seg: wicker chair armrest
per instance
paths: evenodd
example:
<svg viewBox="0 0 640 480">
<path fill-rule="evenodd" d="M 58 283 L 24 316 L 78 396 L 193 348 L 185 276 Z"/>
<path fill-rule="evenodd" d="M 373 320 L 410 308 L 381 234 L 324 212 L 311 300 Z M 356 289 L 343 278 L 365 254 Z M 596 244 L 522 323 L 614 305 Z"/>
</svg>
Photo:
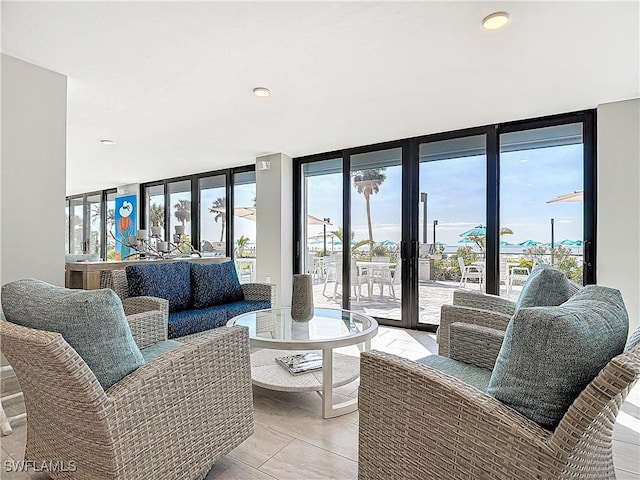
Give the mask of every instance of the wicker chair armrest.
<svg viewBox="0 0 640 480">
<path fill-rule="evenodd" d="M 190 339 L 181 346 L 145 364 L 106 391 L 110 405 L 108 421 L 114 432 L 113 438 L 117 450 L 123 452 L 118 464 L 124 469 L 139 469 L 122 476 L 126 478 L 145 478 L 149 467 L 135 458 L 141 451 L 170 450 L 194 438 L 198 445 L 214 444 L 213 452 L 207 452 L 208 457 L 218 457 L 225 454 L 253 433 L 254 424 L 248 329 L 244 327 L 223 327 Z"/>
<path fill-rule="evenodd" d="M 454 291 L 453 298 L 453 305 L 458 306 L 469 307 L 491 311 L 505 314 L 512 316 L 515 312 L 515 302 L 495 295 L 492 295 L 479 292 L 473 292 L 461 289 Z"/>
<path fill-rule="evenodd" d="M 132 314 L 127 316 L 130 328 L 135 341 L 138 347 L 142 349 L 160 342 L 167 340 L 168 336 L 168 319 L 166 314 L 159 310 L 145 312 Z"/>
<path fill-rule="evenodd" d="M 359 395 L 359 480 L 396 478 L 411 479 L 440 478 L 467 480 L 473 478 L 516 478 L 521 479 L 556 478 L 553 473 L 559 464 L 556 454 L 547 444 L 551 433 L 495 399 L 455 378 L 427 366 L 389 354 L 374 351 L 362 353 Z M 549 471 L 539 469 L 541 463 L 550 466 Z M 499 452 L 499 461 L 487 461 L 495 456 Z"/>
<path fill-rule="evenodd" d="M 439 355 L 446 356 L 450 356 L 450 344 L 451 340 L 450 327 L 453 323 L 466 323 L 504 331 L 511 317 L 510 315 L 476 308 L 446 305 L 441 306 L 440 326 L 438 332 Z"/>
<path fill-rule="evenodd" d="M 450 325 L 450 358 L 490 370 L 493 370 L 497 358 L 501 348 L 505 333 L 503 330 L 462 322 L 456 322 Z"/>
<path fill-rule="evenodd" d="M 264 283 L 247 283 L 242 285 L 242 289 L 246 300 L 269 301 L 271 302 L 271 307 L 275 309 L 277 300 L 276 293 L 276 285 Z"/>
<path fill-rule="evenodd" d="M 130 315 L 152 311 L 160 311 L 166 314 L 168 320 L 168 311 L 169 309 L 168 300 L 160 298 L 148 296 L 139 296 L 137 297 L 128 297 L 123 300 L 122 301 L 124 309 L 126 315 Z"/>
</svg>

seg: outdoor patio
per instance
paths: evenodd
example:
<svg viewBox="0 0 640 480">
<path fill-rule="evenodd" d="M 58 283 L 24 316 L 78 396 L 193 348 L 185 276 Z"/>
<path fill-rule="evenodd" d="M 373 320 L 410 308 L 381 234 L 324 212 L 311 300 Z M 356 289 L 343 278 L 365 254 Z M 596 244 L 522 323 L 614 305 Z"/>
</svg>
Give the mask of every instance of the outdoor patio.
<svg viewBox="0 0 640 480">
<path fill-rule="evenodd" d="M 452 304 L 454 291 L 459 288 L 459 281 L 432 281 L 419 283 L 419 322 L 438 325 L 440 321 L 440 307 L 444 304 Z M 351 300 L 351 310 L 364 313 L 374 317 L 394 319 L 401 319 L 401 285 L 395 285 L 396 299 L 391 296 L 387 287 L 385 286 L 382 298 L 378 286 L 373 286 L 373 295 L 369 296 L 368 285 L 364 284 L 362 288 L 362 296 L 358 302 L 352 291 Z M 337 294 L 335 300 L 333 299 L 334 281 L 328 281 L 324 296 L 323 291 L 325 284 L 324 280 L 314 279 L 314 303 L 316 307 L 335 308 L 341 308 L 342 297 L 341 293 L 342 285 L 338 286 Z M 519 297 L 522 286 L 514 286 L 508 298 L 515 301 Z M 465 288 L 472 291 L 480 291 L 479 284 L 468 282 Z M 505 288 L 501 285 L 501 297 L 506 295 Z"/>
</svg>

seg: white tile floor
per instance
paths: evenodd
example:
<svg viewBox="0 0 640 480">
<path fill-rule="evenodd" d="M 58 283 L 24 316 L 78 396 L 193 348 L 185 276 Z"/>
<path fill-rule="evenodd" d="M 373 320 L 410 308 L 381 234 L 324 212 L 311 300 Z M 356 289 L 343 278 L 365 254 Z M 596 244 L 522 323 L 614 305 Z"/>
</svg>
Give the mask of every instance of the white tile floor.
<svg viewBox="0 0 640 480">
<path fill-rule="evenodd" d="M 254 387 L 254 399 L 256 424 L 254 435 L 217 463 L 207 476 L 207 480 L 318 479 L 356 479 L 357 473 L 358 412 L 327 420 L 322 419 L 320 397 L 314 392 L 298 393 L 277 392 Z M 640 387 L 631 392 L 620 413 L 614 432 L 614 458 L 618 480 L 640 480 Z M 381 327 L 379 334 L 373 341 L 373 348 L 394 353 L 415 359 L 437 351 L 433 335 L 421 332 Z M 2 466 L 7 459 L 22 459 L 26 435 L 26 424 L 15 428 L 13 435 L 0 439 Z M 336 401 L 357 395 L 357 381 L 336 389 Z M 29 480 L 27 474 L 1 472 L 1 480 Z"/>
</svg>

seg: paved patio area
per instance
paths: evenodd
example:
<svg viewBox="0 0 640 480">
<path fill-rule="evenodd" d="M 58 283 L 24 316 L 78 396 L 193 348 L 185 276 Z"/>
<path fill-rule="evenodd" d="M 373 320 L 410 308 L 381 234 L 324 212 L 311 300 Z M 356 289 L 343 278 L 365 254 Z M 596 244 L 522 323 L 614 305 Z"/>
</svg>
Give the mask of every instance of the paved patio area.
<svg viewBox="0 0 640 480">
<path fill-rule="evenodd" d="M 374 286 L 370 295 L 367 284 L 362 286 L 362 294 L 359 302 L 352 290 L 351 301 L 351 310 L 365 313 L 370 316 L 393 319 L 401 319 L 401 301 L 402 291 L 399 285 L 395 286 L 396 299 L 390 294 L 388 286 L 384 286 L 382 298 L 380 294 L 379 286 Z M 420 323 L 439 325 L 440 319 L 440 307 L 445 304 L 452 304 L 454 291 L 459 288 L 459 282 L 445 281 L 419 282 L 419 319 Z M 342 298 L 341 293 L 342 285 L 338 285 L 335 301 L 333 297 L 335 282 L 328 281 L 325 289 L 325 280 L 314 279 L 314 303 L 316 307 L 337 308 L 341 307 Z M 519 297 L 521 286 L 514 286 L 509 298 L 515 301 Z M 465 288 L 472 291 L 480 291 L 479 284 L 468 282 Z M 506 292 L 503 286 L 500 295 L 505 296 Z"/>
</svg>

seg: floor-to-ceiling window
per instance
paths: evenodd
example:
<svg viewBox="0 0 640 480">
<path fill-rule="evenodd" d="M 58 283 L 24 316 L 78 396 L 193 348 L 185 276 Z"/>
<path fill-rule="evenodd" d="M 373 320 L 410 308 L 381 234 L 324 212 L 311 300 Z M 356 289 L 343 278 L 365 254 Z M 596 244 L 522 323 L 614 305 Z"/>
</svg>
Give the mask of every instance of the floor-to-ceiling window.
<svg viewBox="0 0 640 480">
<path fill-rule="evenodd" d="M 226 256 L 227 212 L 226 175 L 215 175 L 198 178 L 199 206 L 200 251 L 205 255 L 222 256 Z"/>
<path fill-rule="evenodd" d="M 501 230 L 499 271 L 500 275 L 500 294 L 515 300 L 532 269 L 539 264 L 550 264 L 565 272 L 568 277 L 579 284 L 583 283 L 584 212 L 583 207 L 584 173 L 583 123 L 571 123 L 540 128 L 525 128 L 500 135 L 500 220 Z"/>
<path fill-rule="evenodd" d="M 256 281 L 256 234 L 257 204 L 255 171 L 233 173 L 233 196 L 232 200 L 233 208 L 233 258 L 235 259 L 239 277 L 242 283 Z"/>
<path fill-rule="evenodd" d="M 165 187 L 163 183 L 158 184 L 148 185 L 143 188 L 143 192 L 145 205 L 146 220 L 145 227 L 154 238 L 153 243 L 159 239 L 166 240 L 165 227 Z"/>
<path fill-rule="evenodd" d="M 192 215 L 191 207 L 192 203 L 191 198 L 191 180 L 181 180 L 168 183 L 169 207 L 169 231 L 170 239 L 176 244 L 186 244 L 191 243 L 192 235 L 191 223 Z M 184 245 L 180 245 L 180 249 L 186 252 L 190 250 Z"/>
<path fill-rule="evenodd" d="M 70 198 L 70 221 L 69 230 L 70 234 L 69 241 L 69 253 L 74 254 L 80 254 L 84 253 L 85 246 L 84 239 L 84 205 L 83 196 Z"/>
<path fill-rule="evenodd" d="M 98 191 L 97 193 L 86 195 L 85 202 L 87 218 L 86 247 L 86 253 L 95 254 L 101 254 L 101 247 L 103 239 L 102 193 Z"/>
<path fill-rule="evenodd" d="M 117 195 L 116 190 L 110 190 L 106 192 L 105 225 L 106 236 L 105 239 L 105 260 L 115 260 L 115 199 Z"/>
<path fill-rule="evenodd" d="M 69 253 L 70 249 L 70 214 L 69 199 L 66 199 L 65 204 L 65 252 Z"/>
<path fill-rule="evenodd" d="M 541 263 L 553 264 L 578 283 L 595 283 L 595 183 L 594 118 L 592 110 L 536 119 L 498 124 L 389 142 L 380 146 L 361 147 L 295 159 L 296 179 L 294 197 L 307 206 L 314 204 L 311 171 L 332 156 L 342 162 L 341 181 L 336 177 L 334 185 L 342 185 L 342 204 L 347 206 L 342 223 L 346 231 L 339 234 L 349 241 L 350 260 L 343 263 L 343 277 L 334 283 L 351 284 L 350 295 L 333 305 L 365 311 L 387 324 L 433 329 L 439 324 L 440 306 L 452 301 L 453 291 L 458 288 L 508 296 L 515 300 L 533 267 Z M 318 274 L 309 255 L 314 236 L 304 215 L 296 210 L 295 244 L 305 247 L 294 255 L 294 270 Z M 322 303 L 334 300 L 323 287 Z M 327 191 L 324 198 L 332 204 L 338 203 Z M 334 277 L 325 276 L 325 282 L 332 282 Z"/>
<path fill-rule="evenodd" d="M 453 291 L 461 286 L 479 291 L 483 290 L 485 273 L 486 225 L 486 135 L 474 135 L 442 140 L 428 141 L 419 145 L 419 189 L 420 193 L 419 228 L 418 289 L 418 322 L 432 326 L 439 323 L 441 305 L 452 303 Z"/>
<path fill-rule="evenodd" d="M 341 258 L 343 248 L 343 210 L 342 157 L 302 164 L 302 174 L 303 202 L 300 214 L 303 231 L 301 238 L 301 248 L 303 252 L 304 271 L 312 275 L 314 287 L 314 304 L 318 306 L 342 306 L 342 285 L 338 281 L 338 275 L 342 276 L 342 270 L 338 271 L 336 260 Z"/>
<path fill-rule="evenodd" d="M 350 227 L 351 256 L 350 261 L 351 309 L 364 312 L 370 315 L 400 321 L 402 314 L 402 266 L 400 260 L 400 243 L 402 239 L 402 148 L 391 148 L 350 155 L 350 202 L 351 206 Z"/>
</svg>

